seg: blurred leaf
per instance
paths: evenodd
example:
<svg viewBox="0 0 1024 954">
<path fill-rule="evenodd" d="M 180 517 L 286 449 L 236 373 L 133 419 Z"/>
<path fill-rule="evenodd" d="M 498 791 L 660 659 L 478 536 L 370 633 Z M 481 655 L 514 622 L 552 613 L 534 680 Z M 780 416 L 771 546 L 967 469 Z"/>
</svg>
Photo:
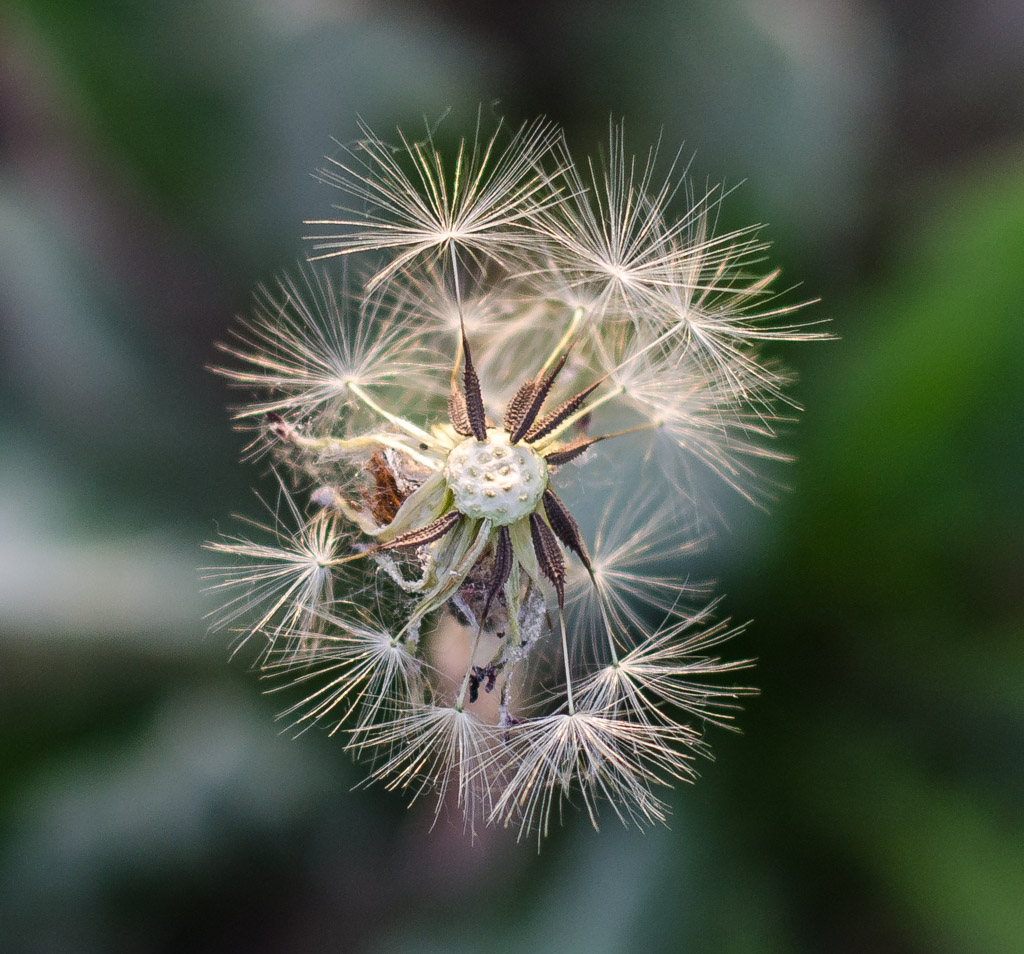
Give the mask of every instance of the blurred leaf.
<svg viewBox="0 0 1024 954">
<path fill-rule="evenodd" d="M 881 32 L 866 5 L 844 5 L 841 14 L 830 4 L 734 0 L 712 3 L 659 0 L 638 5 L 607 0 L 595 2 L 560 4 L 558 37 L 570 33 L 575 39 L 564 55 L 588 80 L 580 105 L 598 137 L 609 113 L 624 114 L 639 143 L 664 128 L 668 156 L 685 140 L 684 158 L 693 152 L 697 182 L 745 182 L 744 188 L 725 205 L 727 217 L 743 206 L 743 216 L 769 220 L 814 258 L 862 218 L 868 201 L 868 169 L 880 144 L 877 135 L 891 74 Z"/>
<path fill-rule="evenodd" d="M 81 123 L 98 137 L 112 162 L 137 179 L 147 198 L 155 199 L 166 217 L 216 239 L 221 259 L 267 261 L 298 248 L 302 219 L 318 211 L 307 204 L 313 191 L 310 175 L 334 135 L 343 139 L 354 136 L 356 118 L 415 121 L 425 114 L 434 118 L 452 103 L 485 101 L 502 85 L 499 55 L 464 41 L 457 31 L 440 31 L 411 13 L 401 16 L 327 0 L 251 2 L 244 0 L 115 0 L 105 3 L 82 3 L 77 0 L 15 0 L 16 6 L 58 60 L 63 89 Z"/>
<path fill-rule="evenodd" d="M 22 787 L 20 804 L 13 813 L 13 832 L 0 864 L 0 879 L 6 886 L 0 898 L 0 917 L 8 950 L 98 952 L 175 949 L 167 936 L 170 914 L 196 891 L 225 896 L 253 879 L 252 861 L 287 852 L 289 838 L 326 799 L 338 798 L 345 783 L 336 766 L 313 757 L 309 748 L 275 737 L 264 712 L 233 693 L 218 687 L 183 689 L 169 698 L 149 725 L 139 726 L 130 738 L 100 743 L 54 760 Z M 344 822 L 354 832 L 360 827 L 357 803 L 351 802 Z M 249 857 L 249 871 L 240 864 Z"/>
<path fill-rule="evenodd" d="M 382 954 L 470 954 L 484 947 L 503 954 L 529 954 L 536 951 L 557 951 L 566 954 L 613 954 L 632 949 L 638 936 L 645 936 L 652 888 L 659 878 L 660 863 L 670 849 L 671 837 L 667 831 L 657 831 L 644 838 L 611 823 L 600 835 L 575 831 L 580 837 L 562 853 L 560 866 L 548 872 L 542 883 L 532 881 L 517 888 L 518 902 L 511 908 L 495 908 L 482 922 L 479 908 L 465 913 L 464 919 L 439 931 L 436 917 L 425 923 L 415 923 L 377 950 Z M 528 838 L 518 851 L 535 847 Z"/>
<path fill-rule="evenodd" d="M 968 186 L 943 188 L 927 222 L 904 238 L 885 286 L 840 322 L 842 364 L 808 394 L 811 431 L 805 435 L 794 505 L 800 512 L 802 534 L 796 565 L 817 577 L 819 603 L 845 605 L 869 616 L 886 606 L 888 611 L 995 618 L 1008 611 L 1019 617 L 1022 601 L 1018 570 L 1024 563 L 1024 509 L 1019 506 L 1019 478 L 1024 469 L 1024 425 L 1019 390 L 1024 377 L 1024 323 L 1020 319 L 1024 249 L 1024 180 L 1013 167 L 1007 172 L 983 170 Z"/>
<path fill-rule="evenodd" d="M 903 933 L 951 954 L 1009 954 L 1020 950 L 1024 932 L 1024 834 L 1017 810 L 1024 785 L 1022 709 L 1024 611 L 1024 511 L 1019 502 L 1020 475 L 1024 472 L 1024 425 L 1019 390 L 1024 377 L 1024 327 L 1019 310 L 1024 281 L 1024 177 L 1012 166 L 979 169 L 969 181 L 936 187 L 926 220 L 905 231 L 875 294 L 849 310 L 831 354 L 820 358 L 822 375 L 808 387 L 809 427 L 803 437 L 795 495 L 784 504 L 791 538 L 777 545 L 774 568 L 761 578 L 775 588 L 754 598 L 759 617 L 786 621 L 765 639 L 760 671 L 765 703 L 749 737 L 760 747 L 761 775 L 780 789 L 769 796 L 778 826 L 809 827 L 803 853 L 794 857 L 809 892 L 812 872 L 852 862 L 872 903 L 894 912 Z"/>
<path fill-rule="evenodd" d="M 803 808 L 812 827 L 829 840 L 837 841 L 870 873 L 873 884 L 916 923 L 917 931 L 930 937 L 938 950 L 958 954 L 1019 954 L 1024 931 L 1024 832 L 1017 811 L 1002 811 L 989 794 L 977 788 L 953 787 L 924 769 L 914 749 L 894 739 L 888 730 L 884 738 L 856 723 L 831 721 L 809 732 L 813 741 L 806 745 L 799 764 L 791 767 L 798 775 L 793 790 L 802 793 Z"/>
</svg>

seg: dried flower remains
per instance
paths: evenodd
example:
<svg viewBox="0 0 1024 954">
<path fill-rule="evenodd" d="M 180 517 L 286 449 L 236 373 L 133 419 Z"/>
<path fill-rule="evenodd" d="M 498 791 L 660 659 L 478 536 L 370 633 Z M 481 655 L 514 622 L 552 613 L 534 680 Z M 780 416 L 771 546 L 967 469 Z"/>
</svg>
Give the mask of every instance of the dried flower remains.
<svg viewBox="0 0 1024 954">
<path fill-rule="evenodd" d="M 713 524 L 700 490 L 710 473 L 759 505 L 769 497 L 758 462 L 782 456 L 769 445 L 788 411 L 786 370 L 760 353 L 765 341 L 821 337 L 817 330 L 794 321 L 755 266 L 766 248 L 753 230 L 717 236 L 710 229 L 719 194 L 711 192 L 671 218 L 680 191 L 673 169 L 658 179 L 654 149 L 642 163 L 627 155 L 621 127 L 612 126 L 605 162 L 575 163 L 557 127 L 541 121 L 461 141 L 448 159 L 432 134 L 389 144 L 367 129 L 320 173 L 345 196 L 335 216 L 313 222 L 311 262 L 257 294 L 254 315 L 239 327 L 220 372 L 254 397 L 237 415 L 252 436 L 251 454 L 271 456 L 280 489 L 271 524 L 208 545 L 228 560 L 210 574 L 227 599 L 217 621 L 232 628 L 274 690 L 289 694 L 285 717 L 297 726 L 325 725 L 387 786 L 460 811 L 470 829 L 493 823 L 543 835 L 565 805 L 581 805 L 596 827 L 602 809 L 641 826 L 666 819 L 665 787 L 693 779 L 709 725 L 729 726 L 745 688 L 729 676 L 750 663 L 722 661 L 716 651 L 738 629 L 716 619 L 708 585 L 690 580 L 691 556 Z"/>
</svg>

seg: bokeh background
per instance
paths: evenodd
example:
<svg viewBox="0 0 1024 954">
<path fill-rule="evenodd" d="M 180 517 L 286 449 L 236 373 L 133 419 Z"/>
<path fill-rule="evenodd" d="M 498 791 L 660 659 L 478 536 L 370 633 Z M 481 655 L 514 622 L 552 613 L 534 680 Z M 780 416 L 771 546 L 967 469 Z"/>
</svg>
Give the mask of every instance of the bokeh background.
<svg viewBox="0 0 1024 954">
<path fill-rule="evenodd" d="M 0 20 L 0 950 L 14 954 L 525 952 L 779 954 L 1020 954 L 1024 946 L 1024 9 L 1017 0 L 614 0 L 483 4 L 451 0 L 3 0 Z M 302 219 L 321 215 L 335 197 L 309 174 L 362 117 L 383 131 L 479 105 L 517 121 L 543 113 L 560 122 L 581 151 L 605 139 L 609 115 L 622 116 L 639 150 L 662 130 L 669 153 L 682 141 L 694 180 L 736 185 L 722 209 L 722 228 L 762 222 L 796 298 L 822 298 L 806 315 L 831 318 L 840 341 L 788 348 L 807 410 L 786 445 L 799 457 L 785 477 L 791 488 L 769 515 L 727 503 L 728 527 L 699 568 L 719 578 L 729 616 L 756 621 L 735 652 L 760 658 L 741 736 L 719 732 L 699 785 L 674 793 L 672 827 L 637 835 L 609 819 L 599 836 L 573 815 L 542 851 L 499 835 L 469 846 L 456 819 L 440 818 L 377 789 L 350 791 L 361 775 L 323 733 L 288 738 L 245 667 L 226 663 L 225 638 L 206 635 L 199 549 L 236 511 L 257 512 L 258 468 L 237 464 L 243 438 L 230 428 L 226 387 L 204 369 L 253 285 L 302 255 Z"/>
</svg>

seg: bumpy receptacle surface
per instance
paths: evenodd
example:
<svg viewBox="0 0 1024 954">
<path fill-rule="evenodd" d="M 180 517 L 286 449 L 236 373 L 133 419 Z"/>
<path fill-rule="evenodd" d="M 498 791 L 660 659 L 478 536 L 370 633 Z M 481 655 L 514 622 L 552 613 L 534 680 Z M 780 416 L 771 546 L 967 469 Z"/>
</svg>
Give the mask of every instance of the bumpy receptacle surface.
<svg viewBox="0 0 1024 954">
<path fill-rule="evenodd" d="M 496 526 L 510 524 L 534 511 L 547 485 L 548 479 L 547 465 L 540 455 L 525 445 L 510 445 L 508 434 L 502 430 L 488 430 L 488 439 L 484 441 L 468 438 L 452 449 L 445 466 L 444 475 L 453 494 L 456 508 L 467 516 L 491 520 Z"/>
</svg>

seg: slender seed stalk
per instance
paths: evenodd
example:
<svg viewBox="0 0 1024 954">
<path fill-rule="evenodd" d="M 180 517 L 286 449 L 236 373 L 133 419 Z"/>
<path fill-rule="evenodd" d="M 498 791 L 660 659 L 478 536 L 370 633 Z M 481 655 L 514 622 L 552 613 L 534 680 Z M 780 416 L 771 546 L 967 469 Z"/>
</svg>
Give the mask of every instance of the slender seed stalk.
<svg viewBox="0 0 1024 954">
<path fill-rule="evenodd" d="M 618 668 L 619 664 L 619 659 L 617 647 L 613 635 L 613 629 L 604 600 L 602 598 L 598 603 L 606 637 L 611 655 L 613 667 Z M 594 570 L 590 569 L 590 576 L 595 589 L 599 589 Z"/>
<path fill-rule="evenodd" d="M 309 451 L 340 455 L 353 451 L 366 450 L 378 446 L 389 447 L 400 452 L 419 463 L 435 471 L 438 467 L 438 461 L 423 454 L 416 448 L 412 448 L 397 435 L 384 433 L 362 435 L 352 438 L 339 438 L 330 436 L 319 438 L 311 438 L 295 432 L 287 438 L 288 442 L 299 448 Z M 436 440 L 431 436 L 432 446 L 437 446 Z"/>
<path fill-rule="evenodd" d="M 570 716 L 575 714 L 575 709 L 572 685 L 572 676 L 566 630 L 564 610 L 560 607 L 558 612 L 562 654 L 565 674 L 567 703 L 567 711 Z"/>
<path fill-rule="evenodd" d="M 403 430 L 410 436 L 431 446 L 436 446 L 436 441 L 434 436 L 403 418 L 386 411 L 364 391 L 362 387 L 354 382 L 348 382 L 347 387 L 354 394 L 369 408 L 386 420 Z"/>
<path fill-rule="evenodd" d="M 541 367 L 537 375 L 538 379 L 545 375 L 571 341 L 576 331 L 586 314 L 586 310 L 581 306 L 577 306 L 574 310 L 568 328 L 564 334 Z"/>
</svg>

